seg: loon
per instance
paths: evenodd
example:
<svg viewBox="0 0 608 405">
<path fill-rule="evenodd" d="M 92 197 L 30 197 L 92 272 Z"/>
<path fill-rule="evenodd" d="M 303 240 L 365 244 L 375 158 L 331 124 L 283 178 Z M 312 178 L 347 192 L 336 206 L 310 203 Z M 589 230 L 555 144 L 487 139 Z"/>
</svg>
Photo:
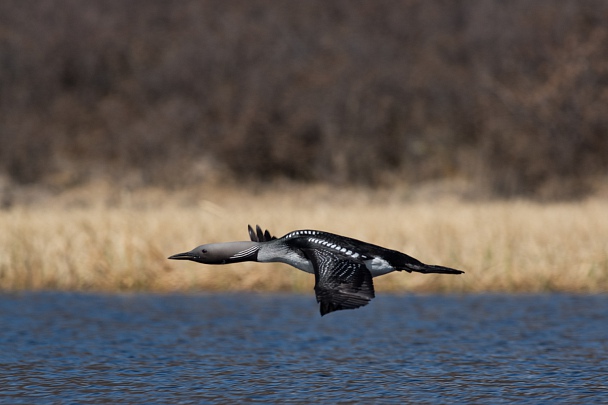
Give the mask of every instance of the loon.
<svg viewBox="0 0 608 405">
<path fill-rule="evenodd" d="M 320 305 L 321 317 L 336 310 L 353 309 L 367 305 L 375 296 L 372 278 L 395 271 L 450 274 L 460 274 L 464 271 L 436 265 L 427 265 L 412 257 L 398 251 L 385 248 L 355 239 L 317 230 L 298 230 L 291 232 L 280 238 L 273 237 L 267 229 L 264 233 L 258 224 L 255 230 L 248 224 L 250 241 L 244 241 L 206 244 L 199 246 L 188 252 L 172 255 L 168 259 L 192 261 L 205 264 L 225 264 L 249 261 L 260 262 L 281 262 L 316 276 L 314 289 L 317 301 Z"/>
</svg>

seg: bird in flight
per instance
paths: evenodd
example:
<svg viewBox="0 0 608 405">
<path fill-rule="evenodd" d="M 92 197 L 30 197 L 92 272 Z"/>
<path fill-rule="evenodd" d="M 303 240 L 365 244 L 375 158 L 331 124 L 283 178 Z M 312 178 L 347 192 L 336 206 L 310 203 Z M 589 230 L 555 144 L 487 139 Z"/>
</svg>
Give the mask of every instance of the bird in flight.
<svg viewBox="0 0 608 405">
<path fill-rule="evenodd" d="M 201 245 L 188 252 L 172 255 L 168 259 L 193 261 L 205 264 L 225 264 L 249 261 L 260 262 L 282 262 L 301 270 L 315 275 L 315 292 L 322 316 L 337 310 L 354 309 L 368 304 L 375 296 L 372 278 L 395 271 L 449 274 L 460 274 L 464 271 L 436 265 L 427 265 L 412 257 L 400 252 L 344 236 L 316 230 L 299 230 L 293 231 L 280 238 L 273 237 L 268 230 L 264 231 L 257 225 L 255 231 L 249 224 L 248 228 L 250 241 L 216 243 Z"/>
</svg>

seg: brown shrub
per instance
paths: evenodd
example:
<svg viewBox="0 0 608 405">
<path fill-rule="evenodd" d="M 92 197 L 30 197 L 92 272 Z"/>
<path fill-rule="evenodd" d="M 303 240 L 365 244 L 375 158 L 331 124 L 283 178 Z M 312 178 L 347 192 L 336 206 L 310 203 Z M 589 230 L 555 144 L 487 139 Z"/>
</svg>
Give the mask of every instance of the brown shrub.
<svg viewBox="0 0 608 405">
<path fill-rule="evenodd" d="M 16 183 L 51 183 L 63 178 L 61 185 L 83 182 L 101 174 L 122 180 L 127 173 L 137 173 L 140 183 L 177 186 L 202 181 L 217 174 L 265 180 L 280 177 L 294 180 L 375 185 L 453 177 L 466 178 L 478 185 L 481 193 L 502 196 L 525 195 L 552 198 L 575 197 L 589 191 L 589 179 L 607 173 L 608 153 L 608 66 L 608 2 L 587 0 L 557 5 L 549 0 L 529 1 L 327 1 L 287 2 L 257 1 L 92 1 L 56 0 L 48 2 L 9 0 L 0 3 L 0 170 Z"/>
</svg>

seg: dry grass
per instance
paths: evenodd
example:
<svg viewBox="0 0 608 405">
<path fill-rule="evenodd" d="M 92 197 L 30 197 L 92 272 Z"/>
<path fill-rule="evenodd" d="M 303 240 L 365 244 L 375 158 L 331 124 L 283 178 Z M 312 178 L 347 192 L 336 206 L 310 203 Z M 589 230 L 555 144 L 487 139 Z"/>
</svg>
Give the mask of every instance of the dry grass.
<svg viewBox="0 0 608 405">
<path fill-rule="evenodd" d="M 136 195 L 96 191 L 95 205 L 91 196 L 70 195 L 42 204 L 0 211 L 0 290 L 43 289 L 88 290 L 106 291 L 129 290 L 173 291 L 206 290 L 311 291 L 314 281 L 313 277 L 284 265 L 247 263 L 216 267 L 165 260 L 171 254 L 188 250 L 201 243 L 247 239 L 246 225 L 258 223 L 280 236 L 294 229 L 309 228 L 327 230 L 403 251 L 428 263 L 439 264 L 466 270 L 463 276 L 429 275 L 395 273 L 376 279 L 377 291 L 527 292 L 546 291 L 607 292 L 608 286 L 608 200 L 593 199 L 578 203 L 538 204 L 527 202 L 501 202 L 471 203 L 445 199 L 432 203 L 404 200 L 403 193 L 389 192 L 374 195 L 362 190 L 341 190 L 338 194 L 327 188 L 294 189 L 284 186 L 273 192 L 253 192 L 210 189 L 167 195 L 159 190 Z"/>
</svg>

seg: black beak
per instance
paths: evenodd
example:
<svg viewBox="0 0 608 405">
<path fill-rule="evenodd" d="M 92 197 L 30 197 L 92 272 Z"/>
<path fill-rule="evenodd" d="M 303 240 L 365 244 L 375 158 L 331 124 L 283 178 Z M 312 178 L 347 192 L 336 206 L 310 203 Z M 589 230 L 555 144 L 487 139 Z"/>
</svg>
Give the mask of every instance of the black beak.
<svg viewBox="0 0 608 405">
<path fill-rule="evenodd" d="M 168 257 L 168 259 L 179 260 L 194 260 L 198 259 L 198 255 L 194 254 L 191 252 L 187 252 L 183 253 L 179 253 Z"/>
</svg>

